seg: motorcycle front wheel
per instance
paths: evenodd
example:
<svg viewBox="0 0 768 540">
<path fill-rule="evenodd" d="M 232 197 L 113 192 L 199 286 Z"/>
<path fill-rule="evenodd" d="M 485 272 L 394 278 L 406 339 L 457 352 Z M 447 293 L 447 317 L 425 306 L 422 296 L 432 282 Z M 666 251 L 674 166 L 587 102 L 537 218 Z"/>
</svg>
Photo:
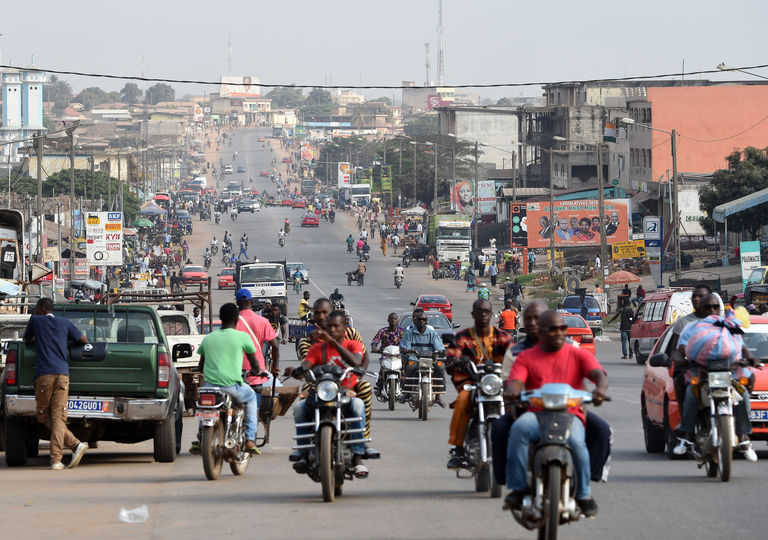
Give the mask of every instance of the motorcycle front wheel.
<svg viewBox="0 0 768 540">
<path fill-rule="evenodd" d="M 548 467 L 548 485 L 544 500 L 545 522 L 544 526 L 539 532 L 539 538 L 545 540 L 556 540 L 558 532 L 559 520 L 560 485 L 561 475 L 561 466 L 557 463 L 550 463 Z"/>
<path fill-rule="evenodd" d="M 202 429 L 201 444 L 201 451 L 205 476 L 209 480 L 215 480 L 219 479 L 221 473 L 223 462 L 223 455 L 219 447 L 223 444 L 223 426 L 221 422 L 216 422 L 215 426 L 207 426 Z"/>
<path fill-rule="evenodd" d="M 423 421 L 427 421 L 428 417 L 429 404 L 430 394 L 429 383 L 425 382 L 421 383 L 421 397 L 419 413 L 419 418 Z"/>
<path fill-rule="evenodd" d="M 243 475 L 246 471 L 250 462 L 251 454 L 247 452 L 243 451 L 240 455 L 240 461 L 230 461 L 230 468 L 233 474 L 238 476 Z"/>
<path fill-rule="evenodd" d="M 320 450 L 319 454 L 320 468 L 320 472 L 323 500 L 325 502 L 333 502 L 335 495 L 335 477 L 333 467 L 332 445 L 333 433 L 332 427 L 328 425 L 321 426 L 320 437 Z"/>
<path fill-rule="evenodd" d="M 388 382 L 388 406 L 390 411 L 395 410 L 395 403 L 397 398 L 396 394 L 397 386 L 397 380 L 391 378 Z"/>
<path fill-rule="evenodd" d="M 717 419 L 719 440 L 718 451 L 718 461 L 719 475 L 722 482 L 726 482 L 730 481 L 732 460 L 732 416 L 721 415 Z"/>
</svg>

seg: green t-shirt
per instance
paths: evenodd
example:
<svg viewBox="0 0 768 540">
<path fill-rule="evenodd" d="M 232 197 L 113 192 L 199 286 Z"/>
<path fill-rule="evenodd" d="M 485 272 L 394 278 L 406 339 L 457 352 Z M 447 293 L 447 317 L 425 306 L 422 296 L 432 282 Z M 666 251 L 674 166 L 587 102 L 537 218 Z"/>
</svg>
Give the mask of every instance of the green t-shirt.
<svg viewBox="0 0 768 540">
<path fill-rule="evenodd" d="M 255 353 L 256 349 L 250 336 L 244 332 L 230 328 L 213 331 L 205 337 L 197 350 L 198 354 L 205 356 L 204 371 L 205 382 L 220 386 L 229 386 L 242 383 L 243 353 Z"/>
</svg>

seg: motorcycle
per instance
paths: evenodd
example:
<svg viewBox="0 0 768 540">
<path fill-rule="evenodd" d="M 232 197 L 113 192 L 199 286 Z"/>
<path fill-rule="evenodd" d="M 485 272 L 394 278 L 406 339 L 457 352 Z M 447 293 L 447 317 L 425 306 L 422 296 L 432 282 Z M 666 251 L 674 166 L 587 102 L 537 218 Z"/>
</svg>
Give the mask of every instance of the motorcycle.
<svg viewBox="0 0 768 540">
<path fill-rule="evenodd" d="M 492 498 L 500 498 L 502 491 L 502 486 L 496 482 L 493 470 L 491 451 L 491 434 L 492 424 L 502 415 L 506 413 L 502 395 L 503 386 L 501 376 L 502 365 L 497 363 L 487 363 L 479 365 L 469 362 L 468 369 L 474 383 L 464 388 L 471 392 L 470 401 L 472 405 L 472 415 L 467 430 L 464 442 L 465 465 L 461 468 L 468 470 L 474 480 L 475 492 L 489 492 Z M 461 470 L 456 470 L 457 477 L 461 478 Z"/>
<path fill-rule="evenodd" d="M 220 224 L 221 218 L 221 214 L 217 212 L 215 215 L 215 224 Z"/>
<path fill-rule="evenodd" d="M 211 262 L 211 258 L 212 259 L 210 255 L 205 255 L 204 258 L 204 266 L 206 269 L 206 270 L 210 268 L 212 260 Z"/>
<path fill-rule="evenodd" d="M 311 386 L 309 395 L 315 398 L 314 420 L 303 424 L 297 424 L 296 428 L 312 428 L 312 432 L 294 436 L 296 443 L 292 450 L 309 450 L 307 458 L 308 464 L 306 473 L 313 480 L 322 484 L 323 502 L 333 502 L 335 496 L 341 496 L 344 480 L 354 480 L 354 467 L 349 444 L 366 443 L 370 441 L 364 434 L 346 427 L 351 422 L 360 422 L 362 418 L 344 418 L 341 409 L 351 399 L 341 388 L 341 381 L 349 371 L 361 376 L 364 372 L 358 368 L 348 368 L 344 370 L 333 364 L 326 364 L 306 371 L 306 380 Z"/>
<path fill-rule="evenodd" d="M 446 393 L 442 378 L 434 375 L 434 362 L 439 362 L 433 354 L 417 353 L 413 351 L 409 351 L 407 359 L 418 363 L 418 371 L 416 376 L 410 376 L 406 373 L 403 378 L 402 389 L 412 410 L 418 410 L 419 419 L 427 421 L 429 409 L 435 402 L 437 395 Z"/>
<path fill-rule="evenodd" d="M 285 237 L 281 236 L 279 237 L 278 238 L 278 242 L 280 247 L 284 247 L 285 245 Z"/>
<path fill-rule="evenodd" d="M 226 265 L 228 262 L 230 258 L 231 254 L 231 248 L 226 244 L 225 243 L 222 247 L 222 264 Z"/>
<path fill-rule="evenodd" d="M 331 215 L 329 218 L 331 224 L 333 224 L 335 221 L 335 215 Z"/>
<path fill-rule="evenodd" d="M 748 383 L 748 379 L 733 380 L 731 374 L 731 367 L 737 365 L 746 366 L 751 364 L 745 361 L 732 363 L 727 357 L 720 359 L 709 359 L 705 368 L 706 376 L 701 378 L 695 376 L 691 380 L 700 410 L 696 425 L 692 453 L 700 468 L 705 468 L 707 477 L 719 476 L 722 482 L 729 482 L 731 474 L 733 450 L 738 446 L 739 442 L 736 435 L 733 414 L 734 404 L 742 400 L 741 395 Z M 668 361 L 665 355 L 656 355 L 650 359 L 650 365 L 667 367 Z M 698 368 L 702 365 L 690 363 Z"/>
<path fill-rule="evenodd" d="M 394 280 L 395 287 L 399 289 L 402 286 L 403 282 L 403 276 L 395 275 Z"/>
<path fill-rule="evenodd" d="M 353 245 L 349 243 L 347 243 L 347 253 L 352 253 L 353 251 Z"/>
<path fill-rule="evenodd" d="M 217 244 L 211 243 L 210 246 L 210 251 L 212 256 L 215 256 L 218 252 L 219 249 Z"/>
<path fill-rule="evenodd" d="M 370 260 L 370 256 L 369 252 L 361 251 L 358 256 L 361 262 L 367 262 Z"/>
<path fill-rule="evenodd" d="M 409 256 L 404 256 L 402 260 L 402 263 L 403 267 L 407 268 L 410 266 L 411 262 L 411 257 Z"/>
<path fill-rule="evenodd" d="M 237 220 L 238 214 L 235 212 L 231 212 L 230 215 L 232 221 L 235 222 Z"/>
<path fill-rule="evenodd" d="M 576 486 L 576 478 L 572 453 L 567 443 L 569 429 L 573 416 L 567 408 L 592 402 L 592 393 L 574 389 L 567 384 L 557 383 L 549 383 L 536 390 L 523 392 L 520 402 L 528 403 L 543 410 L 536 414 L 540 429 L 540 443 L 531 446 L 528 465 L 529 493 L 525 495 L 520 509 L 512 511 L 513 516 L 521 525 L 530 530 L 539 529 L 539 539 L 556 539 L 559 525 L 580 520 L 581 512 L 575 500 Z"/>
<path fill-rule="evenodd" d="M 388 403 L 389 410 L 395 410 L 395 404 L 402 394 L 401 383 L 403 364 L 399 346 L 390 345 L 384 348 L 381 352 L 380 362 L 382 367 L 381 372 L 382 381 L 381 392 L 376 396 L 379 401 Z"/>
<path fill-rule="evenodd" d="M 252 455 L 245 450 L 245 404 L 235 404 L 230 396 L 219 388 L 204 388 L 199 389 L 199 395 L 196 405 L 196 416 L 199 420 L 201 425 L 201 452 L 205 476 L 209 480 L 215 480 L 219 479 L 224 461 L 230 464 L 231 472 L 236 475 L 244 475 Z"/>
</svg>

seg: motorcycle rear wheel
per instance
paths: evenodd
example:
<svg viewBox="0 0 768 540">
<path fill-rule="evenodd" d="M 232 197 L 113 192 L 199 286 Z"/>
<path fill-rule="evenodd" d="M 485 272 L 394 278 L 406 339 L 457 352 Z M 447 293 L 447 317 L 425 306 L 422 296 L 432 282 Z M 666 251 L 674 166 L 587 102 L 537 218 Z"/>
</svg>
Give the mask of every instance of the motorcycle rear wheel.
<svg viewBox="0 0 768 540">
<path fill-rule="evenodd" d="M 548 540 L 556 540 L 558 532 L 559 520 L 560 485 L 561 475 L 561 466 L 557 463 L 550 463 L 548 467 L 548 487 L 544 497 L 545 523 L 544 527 L 540 531 L 539 537 Z"/>
<path fill-rule="evenodd" d="M 395 403 L 397 398 L 396 394 L 397 386 L 397 381 L 394 379 L 390 379 L 388 382 L 388 406 L 390 411 L 395 410 Z"/>
<path fill-rule="evenodd" d="M 333 467 L 332 445 L 333 433 L 332 427 L 328 425 L 321 426 L 320 437 L 320 450 L 319 454 L 320 468 L 320 472 L 323 500 L 325 502 L 333 502 L 335 495 L 335 477 Z"/>
<path fill-rule="evenodd" d="M 216 422 L 215 426 L 207 426 L 202 429 L 201 442 L 201 451 L 205 476 L 209 480 L 216 480 L 220 478 L 223 462 L 223 454 L 219 448 L 223 443 L 223 426 L 221 422 Z"/>
<path fill-rule="evenodd" d="M 429 385 L 426 381 L 421 383 L 421 397 L 419 414 L 419 418 L 423 421 L 427 421 L 428 417 L 429 403 L 430 393 L 429 389 Z"/>
<path fill-rule="evenodd" d="M 233 474 L 238 476 L 243 475 L 246 471 L 250 462 L 251 454 L 247 452 L 242 452 L 240 461 L 230 461 L 230 468 Z"/>
<path fill-rule="evenodd" d="M 733 417 L 724 415 L 717 418 L 719 435 L 718 458 L 718 463 L 719 475 L 722 482 L 726 482 L 730 481 L 732 460 L 732 430 L 731 423 Z"/>
</svg>

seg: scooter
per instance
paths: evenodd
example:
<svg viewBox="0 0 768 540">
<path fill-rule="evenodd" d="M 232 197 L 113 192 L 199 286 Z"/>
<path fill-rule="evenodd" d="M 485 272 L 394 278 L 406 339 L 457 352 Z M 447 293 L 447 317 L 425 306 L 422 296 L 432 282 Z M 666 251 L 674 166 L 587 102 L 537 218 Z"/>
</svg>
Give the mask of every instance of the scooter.
<svg viewBox="0 0 768 540">
<path fill-rule="evenodd" d="M 377 399 L 382 402 L 387 402 L 390 411 L 395 409 L 395 404 L 402 394 L 401 383 L 403 364 L 399 346 L 390 345 L 384 348 L 381 352 L 380 362 L 381 364 L 381 376 L 383 379 L 381 386 L 381 392 L 377 395 Z"/>
<path fill-rule="evenodd" d="M 285 245 L 285 238 L 284 236 L 280 236 L 279 238 L 278 236 L 278 242 L 280 247 L 284 247 Z"/>
</svg>

